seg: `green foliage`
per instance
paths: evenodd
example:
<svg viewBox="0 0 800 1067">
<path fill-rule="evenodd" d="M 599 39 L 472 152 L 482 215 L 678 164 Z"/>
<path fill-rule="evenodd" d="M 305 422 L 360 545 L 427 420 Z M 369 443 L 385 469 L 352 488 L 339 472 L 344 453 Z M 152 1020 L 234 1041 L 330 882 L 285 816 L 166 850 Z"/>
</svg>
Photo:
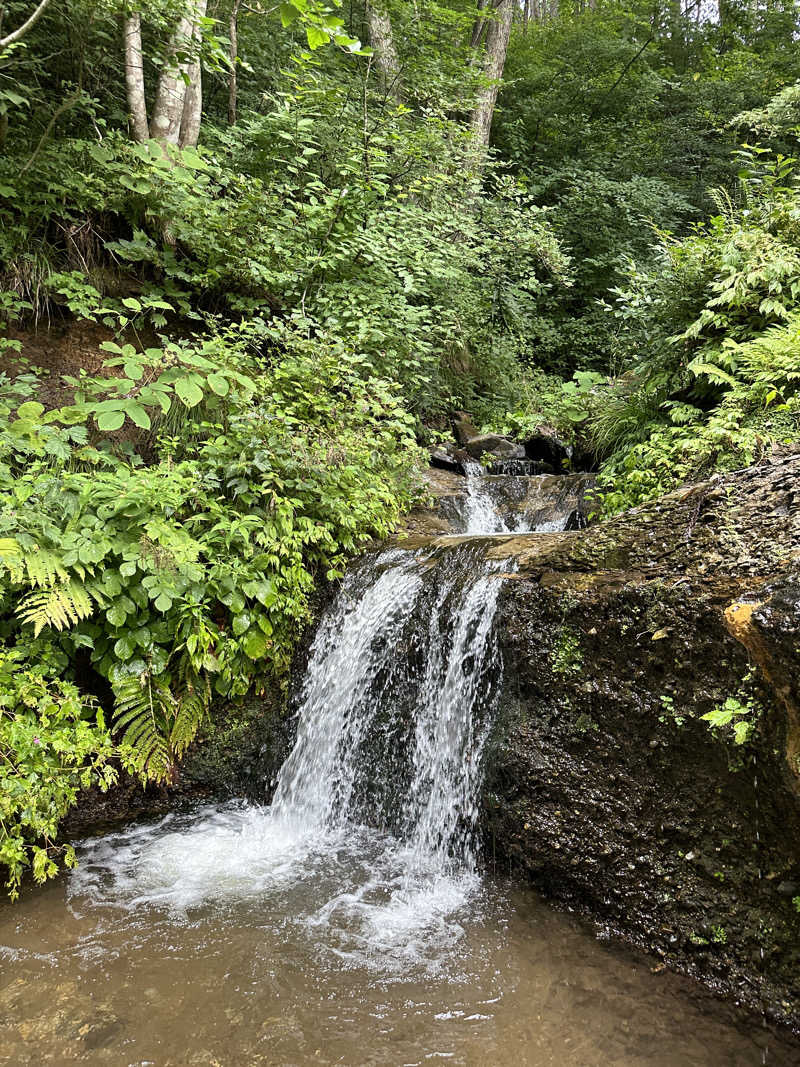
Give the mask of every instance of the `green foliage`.
<svg viewBox="0 0 800 1067">
<path fill-rule="evenodd" d="M 0 649 L 0 861 L 9 871 L 6 885 L 13 900 L 17 897 L 24 871 L 29 868 L 38 883 L 57 873 L 59 856 L 66 867 L 75 864 L 74 850 L 55 845 L 59 821 L 73 804 L 80 789 L 97 786 L 104 791 L 117 780 L 117 771 L 111 761 L 115 751 L 101 711 L 71 683 L 57 678 L 61 663 L 52 646 L 31 642 L 26 650 L 20 648 Z"/>
<path fill-rule="evenodd" d="M 640 270 L 650 270 L 654 230 L 685 233 L 688 224 L 709 212 L 709 187 L 734 187 L 737 165 L 732 153 L 743 129 L 758 127 L 758 109 L 800 74 L 790 32 L 777 18 L 756 26 L 747 15 L 735 31 L 712 18 L 675 20 L 675 7 L 637 3 L 599 5 L 592 11 L 562 10 L 560 16 L 531 23 L 525 32 L 513 34 L 493 134 L 496 145 L 526 181 L 537 202 L 552 208 L 552 226 L 573 261 L 574 285 L 545 302 L 529 336 L 528 359 L 547 370 L 568 376 L 576 369 L 616 370 L 615 323 L 599 308 L 609 289 L 623 284 L 626 261 L 634 261 Z"/>
<path fill-rule="evenodd" d="M 104 467 L 79 446 L 64 459 L 31 459 L 30 449 L 11 451 L 0 485 L 0 593 L 14 614 L 9 631 L 19 643 L 53 631 L 70 657 L 87 648 L 96 669 L 112 683 L 116 700 L 114 722 L 131 754 L 131 764 L 147 778 L 170 779 L 209 706 L 211 692 L 239 697 L 260 680 L 283 677 L 298 630 L 308 617 L 308 599 L 316 576 L 338 577 L 345 559 L 368 537 L 386 535 L 398 514 L 415 496 L 413 423 L 390 382 L 360 376 L 365 360 L 340 345 L 298 340 L 293 353 L 258 380 L 258 391 L 227 389 L 222 410 L 206 408 L 204 420 L 184 423 L 178 433 L 162 439 L 155 463 L 106 454 Z M 205 357 L 188 352 L 187 365 L 194 368 Z M 221 342 L 214 338 L 197 347 L 204 352 Z M 82 384 L 88 394 L 99 381 L 86 378 Z"/>
<path fill-rule="evenodd" d="M 718 196 L 722 213 L 684 240 L 664 240 L 655 270 L 631 273 L 631 287 L 618 292 L 614 312 L 620 323 L 619 348 L 625 371 L 589 417 L 595 448 L 609 456 L 601 473 L 605 510 L 611 512 L 648 500 L 691 478 L 755 461 L 775 443 L 788 443 L 800 439 L 799 367 L 800 245 L 795 221 L 799 192 L 790 160 L 750 152 L 741 178 L 740 203 Z"/>
<path fill-rule="evenodd" d="M 584 425 L 600 401 L 608 386 L 608 379 L 594 371 L 576 371 L 570 380 L 566 381 L 539 370 L 532 370 L 520 381 L 518 391 L 518 408 L 493 420 L 490 427 L 493 431 L 522 439 L 531 435 L 539 428 L 546 427 L 556 431 L 559 437 L 566 442 L 574 442 L 584 437 Z"/>
<path fill-rule="evenodd" d="M 732 727 L 733 740 L 735 745 L 744 745 L 750 738 L 755 726 L 753 718 L 759 712 L 753 700 L 742 703 L 737 697 L 728 697 L 722 705 L 716 707 L 701 717 L 712 728 L 722 730 L 728 726 Z"/>
</svg>

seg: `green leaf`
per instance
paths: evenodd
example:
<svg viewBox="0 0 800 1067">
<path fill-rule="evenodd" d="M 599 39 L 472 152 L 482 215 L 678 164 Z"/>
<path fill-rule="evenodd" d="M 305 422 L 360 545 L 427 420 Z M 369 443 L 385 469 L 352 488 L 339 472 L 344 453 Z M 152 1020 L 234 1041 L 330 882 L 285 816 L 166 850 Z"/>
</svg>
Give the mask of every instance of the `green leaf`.
<svg viewBox="0 0 800 1067">
<path fill-rule="evenodd" d="M 125 420 L 125 412 L 118 410 L 104 411 L 96 418 L 98 429 L 104 432 L 112 432 L 121 428 Z"/>
<path fill-rule="evenodd" d="M 114 654 L 120 659 L 124 661 L 129 659 L 132 655 L 134 651 L 134 645 L 132 635 L 125 634 L 115 642 L 114 649 Z"/>
<path fill-rule="evenodd" d="M 175 390 L 179 398 L 185 406 L 190 408 L 195 406 L 201 402 L 203 398 L 203 393 L 196 383 L 190 379 L 181 378 L 175 384 Z"/>
<path fill-rule="evenodd" d="M 114 603 L 106 613 L 107 620 L 114 626 L 123 626 L 127 617 L 127 613 L 121 605 Z"/>
<path fill-rule="evenodd" d="M 328 33 L 318 27 L 313 25 L 306 26 L 306 33 L 309 47 L 313 50 L 328 43 L 330 39 Z"/>
<path fill-rule="evenodd" d="M 38 419 L 44 413 L 45 409 L 44 405 L 35 401 L 29 401 L 20 405 L 17 409 L 17 415 L 23 419 Z"/>
<path fill-rule="evenodd" d="M 289 3 L 281 3 L 279 9 L 282 26 L 285 28 L 289 26 L 295 21 L 296 21 L 300 14 L 299 10 L 293 5 Z"/>
<path fill-rule="evenodd" d="M 130 297 L 121 299 L 121 303 L 126 307 L 136 312 L 140 312 L 142 309 L 142 304 L 135 298 Z"/>
<path fill-rule="evenodd" d="M 128 401 L 125 405 L 125 412 L 137 426 L 143 429 L 150 429 L 151 425 L 151 420 L 145 409 L 140 405 L 132 401 Z"/>
<path fill-rule="evenodd" d="M 257 630 L 251 630 L 248 634 L 244 642 L 244 650 L 247 656 L 251 659 L 256 660 L 263 657 L 267 649 L 266 641 L 263 635 Z"/>
<path fill-rule="evenodd" d="M 124 363 L 124 372 L 127 377 L 135 381 L 137 381 L 141 379 L 145 370 L 138 361 L 129 360 Z"/>
<path fill-rule="evenodd" d="M 156 609 L 162 612 L 166 612 L 170 610 L 173 602 L 171 597 L 164 593 L 162 593 L 155 599 L 154 604 Z"/>
<path fill-rule="evenodd" d="M 220 396 L 225 396 L 229 391 L 229 382 L 222 374 L 216 373 L 208 375 L 208 384 L 215 393 Z"/>
</svg>

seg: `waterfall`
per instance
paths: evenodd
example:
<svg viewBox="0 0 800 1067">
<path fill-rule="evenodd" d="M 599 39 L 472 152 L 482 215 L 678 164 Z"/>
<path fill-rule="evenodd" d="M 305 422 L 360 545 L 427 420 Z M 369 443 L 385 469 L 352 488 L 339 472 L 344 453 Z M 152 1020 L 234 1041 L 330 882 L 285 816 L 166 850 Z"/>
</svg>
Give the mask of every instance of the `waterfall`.
<svg viewBox="0 0 800 1067">
<path fill-rule="evenodd" d="M 297 700 L 297 738 L 278 776 L 271 806 L 236 803 L 209 806 L 84 843 L 69 889 L 73 899 L 93 906 L 156 907 L 187 915 L 190 909 L 239 901 L 285 914 L 290 901 L 294 925 L 306 928 L 316 947 L 349 964 L 404 974 L 409 966 L 439 967 L 447 951 L 463 934 L 464 908 L 479 895 L 475 840 L 485 742 L 490 730 L 501 665 L 493 626 L 503 565 L 486 561 L 482 542 L 438 543 L 413 551 L 398 548 L 371 555 L 353 565 L 319 624 Z"/>
<path fill-rule="evenodd" d="M 515 533 L 549 533 L 581 528 L 586 524 L 585 513 L 590 510 L 589 502 L 594 489 L 595 476 L 583 473 L 555 475 L 551 474 L 531 474 L 525 466 L 525 461 L 509 461 L 501 465 L 494 465 L 488 474 L 480 463 L 471 460 L 465 462 L 464 492 L 454 494 L 444 505 L 444 512 L 458 533 L 468 535 L 485 535 Z"/>
<path fill-rule="evenodd" d="M 472 836 L 476 819 L 483 746 L 490 723 L 491 700 L 497 657 L 492 626 L 500 583 L 469 546 L 443 551 L 439 559 L 393 550 L 354 568 L 320 626 L 310 654 L 300 710 L 296 745 L 280 772 L 271 810 L 274 817 L 328 833 L 365 820 L 397 835 L 414 870 L 442 871 L 474 866 Z"/>
<path fill-rule="evenodd" d="M 466 492 L 463 509 L 464 534 L 481 534 L 506 533 L 511 532 L 496 507 L 488 491 L 484 468 L 476 461 L 466 461 L 465 466 Z"/>
</svg>

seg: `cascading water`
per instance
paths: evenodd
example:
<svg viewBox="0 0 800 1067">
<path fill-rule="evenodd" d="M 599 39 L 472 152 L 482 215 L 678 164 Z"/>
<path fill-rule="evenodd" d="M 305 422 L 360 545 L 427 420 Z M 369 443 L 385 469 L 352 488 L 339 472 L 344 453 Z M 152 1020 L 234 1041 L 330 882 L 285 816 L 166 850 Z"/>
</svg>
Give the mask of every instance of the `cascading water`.
<svg viewBox="0 0 800 1067">
<path fill-rule="evenodd" d="M 338 599 L 317 633 L 307 672 L 296 744 L 280 773 L 271 811 L 273 817 L 325 832 L 336 832 L 350 824 L 369 821 L 394 832 L 413 860 L 413 870 L 437 873 L 472 866 L 471 835 L 476 816 L 482 747 L 489 723 L 487 708 L 496 658 L 492 628 L 499 584 L 490 571 L 475 578 L 476 555 L 464 548 L 446 552 L 447 563 L 398 550 L 387 553 L 350 575 Z"/>
<path fill-rule="evenodd" d="M 477 891 L 474 842 L 483 756 L 499 669 L 493 622 L 500 583 L 497 566 L 486 562 L 480 545 L 465 543 L 414 552 L 394 549 L 363 561 L 352 569 L 316 632 L 300 697 L 297 740 L 280 773 L 270 807 L 229 805 L 89 842 L 70 887 L 76 899 L 169 906 L 179 912 L 219 900 L 268 898 L 291 887 L 306 906 L 296 915 L 339 956 L 385 969 L 423 961 L 429 966 L 461 932 L 455 915 Z"/>
<path fill-rule="evenodd" d="M 496 507 L 488 491 L 484 468 L 477 461 L 467 461 L 465 465 L 466 493 L 463 510 L 464 534 L 487 534 L 511 532 Z"/>
<path fill-rule="evenodd" d="M 585 523 L 584 513 L 594 486 L 594 476 L 585 473 L 559 475 L 530 473 L 522 461 L 509 461 L 502 466 L 502 472 L 488 473 L 480 463 L 471 459 L 465 463 L 464 493 L 453 495 L 444 506 L 444 510 L 457 532 L 466 535 L 477 535 L 519 533 L 549 533 L 581 528 Z"/>
</svg>

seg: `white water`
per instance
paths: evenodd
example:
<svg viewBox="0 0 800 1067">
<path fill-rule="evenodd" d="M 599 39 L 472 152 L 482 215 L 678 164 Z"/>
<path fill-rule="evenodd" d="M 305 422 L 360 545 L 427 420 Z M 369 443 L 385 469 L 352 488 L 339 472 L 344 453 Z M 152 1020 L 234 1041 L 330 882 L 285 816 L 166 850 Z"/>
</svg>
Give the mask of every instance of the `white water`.
<svg viewBox="0 0 800 1067">
<path fill-rule="evenodd" d="M 591 481 L 591 476 L 582 474 L 572 475 L 528 475 L 509 473 L 487 475 L 481 464 L 475 461 L 465 463 L 465 492 L 455 505 L 453 518 L 461 534 L 473 535 L 520 533 L 548 533 L 564 531 L 577 518 L 580 523 L 584 496 Z"/>
<path fill-rule="evenodd" d="M 491 706 L 498 670 L 493 624 L 500 581 L 468 544 L 420 555 L 400 550 L 389 551 L 353 569 L 321 624 L 312 647 L 300 703 L 296 744 L 280 771 L 272 806 L 239 805 L 215 806 L 85 843 L 69 886 L 73 908 L 167 909 L 173 916 L 189 918 L 194 908 L 248 904 L 292 918 L 322 950 L 349 966 L 368 966 L 385 974 L 403 973 L 414 964 L 435 972 L 462 935 L 467 912 L 474 919 L 482 885 L 475 871 L 474 829 L 477 817 L 484 743 L 491 724 Z"/>
<path fill-rule="evenodd" d="M 463 515 L 464 533 L 471 535 L 502 533 L 512 532 L 500 515 L 487 489 L 487 484 L 483 467 L 477 461 L 467 461 L 465 465 L 466 491 Z M 520 529 L 513 530 L 520 533 L 525 526 L 524 516 L 520 516 Z"/>
</svg>

